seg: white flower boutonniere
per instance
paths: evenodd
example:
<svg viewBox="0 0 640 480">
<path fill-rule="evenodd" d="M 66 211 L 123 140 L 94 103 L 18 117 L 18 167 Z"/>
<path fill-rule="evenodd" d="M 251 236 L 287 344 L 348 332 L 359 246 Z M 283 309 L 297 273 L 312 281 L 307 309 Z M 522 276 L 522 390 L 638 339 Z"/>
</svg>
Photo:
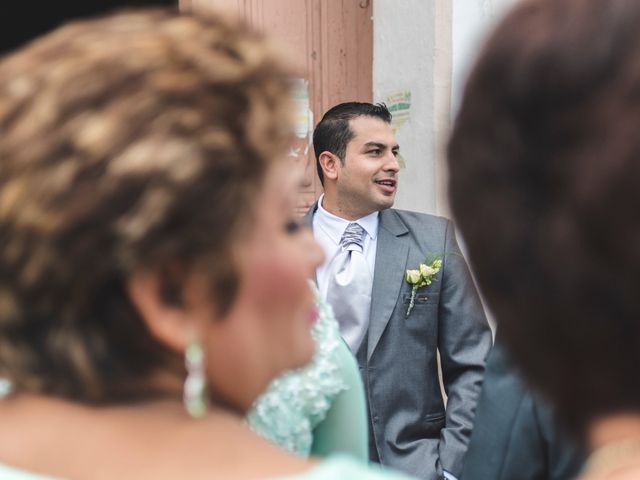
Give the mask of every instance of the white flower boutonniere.
<svg viewBox="0 0 640 480">
<path fill-rule="evenodd" d="M 410 302 L 406 313 L 406 317 L 409 316 L 414 306 L 416 293 L 419 288 L 430 285 L 433 281 L 435 276 L 440 270 L 442 266 L 442 258 L 437 257 L 429 263 L 427 260 L 419 265 L 418 269 L 412 270 L 410 269 L 406 270 L 405 279 L 412 287 Z"/>
</svg>

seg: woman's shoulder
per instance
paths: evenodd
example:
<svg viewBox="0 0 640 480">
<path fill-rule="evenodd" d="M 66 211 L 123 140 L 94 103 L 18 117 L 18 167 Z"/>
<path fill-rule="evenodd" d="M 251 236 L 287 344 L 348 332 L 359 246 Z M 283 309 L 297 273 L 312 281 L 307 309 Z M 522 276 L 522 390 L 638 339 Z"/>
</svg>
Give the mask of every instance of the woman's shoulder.
<svg viewBox="0 0 640 480">
<path fill-rule="evenodd" d="M 335 456 L 321 462 L 314 467 L 303 473 L 292 476 L 278 477 L 282 480 L 332 480 L 336 478 L 348 478 L 351 480 L 410 480 L 407 476 L 384 468 L 376 465 L 366 465 L 351 458 L 343 455 L 344 456 Z M 19 469 L 0 464 L 0 477 L 4 480 L 57 480 L 54 477 L 44 476 Z"/>
<path fill-rule="evenodd" d="M 284 477 L 280 480 L 328 480 L 338 478 L 348 478 L 352 480 L 409 480 L 409 477 L 401 473 L 376 464 L 367 464 L 360 461 L 347 455 L 333 455 L 302 474 L 288 477 Z"/>
</svg>

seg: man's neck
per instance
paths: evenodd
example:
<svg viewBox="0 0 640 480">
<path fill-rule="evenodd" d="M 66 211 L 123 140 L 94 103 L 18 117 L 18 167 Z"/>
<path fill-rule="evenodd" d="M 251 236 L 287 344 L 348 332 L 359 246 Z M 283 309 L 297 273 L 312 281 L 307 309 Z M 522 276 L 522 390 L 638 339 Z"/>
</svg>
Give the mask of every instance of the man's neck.
<svg viewBox="0 0 640 480">
<path fill-rule="evenodd" d="M 321 205 L 324 210 L 333 215 L 348 221 L 355 221 L 368 215 L 376 211 L 361 211 L 351 208 L 332 198 L 328 198 L 325 194 L 321 199 Z"/>
</svg>

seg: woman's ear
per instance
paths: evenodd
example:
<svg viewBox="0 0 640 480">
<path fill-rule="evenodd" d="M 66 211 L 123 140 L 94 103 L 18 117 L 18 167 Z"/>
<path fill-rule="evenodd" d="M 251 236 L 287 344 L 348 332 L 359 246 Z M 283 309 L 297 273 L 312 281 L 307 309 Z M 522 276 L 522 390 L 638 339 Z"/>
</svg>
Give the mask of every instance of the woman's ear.
<svg viewBox="0 0 640 480">
<path fill-rule="evenodd" d="M 127 282 L 126 289 L 131 300 L 153 337 L 170 349 L 182 354 L 193 335 L 196 326 L 193 318 L 188 315 L 188 310 L 185 306 L 164 300 L 161 294 L 161 283 L 158 273 L 140 272 L 132 275 Z"/>
<path fill-rule="evenodd" d="M 340 160 L 337 156 L 332 153 L 328 151 L 325 151 L 320 154 L 318 160 L 324 174 L 324 177 L 331 180 L 336 180 L 338 173 L 338 169 L 341 164 Z"/>
</svg>

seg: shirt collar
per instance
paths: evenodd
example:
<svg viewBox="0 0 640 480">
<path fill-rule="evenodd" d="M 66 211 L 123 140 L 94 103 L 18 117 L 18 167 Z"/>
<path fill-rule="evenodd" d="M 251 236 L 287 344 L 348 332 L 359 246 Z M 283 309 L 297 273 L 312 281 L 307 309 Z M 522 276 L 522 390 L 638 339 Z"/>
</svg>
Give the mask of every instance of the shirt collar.
<svg viewBox="0 0 640 480">
<path fill-rule="evenodd" d="M 346 220 L 331 213 L 324 209 L 322 205 L 324 194 L 322 194 L 318 200 L 318 207 L 316 212 L 317 224 L 337 246 L 339 244 L 345 229 L 349 223 L 358 223 L 364 229 L 371 239 L 375 239 L 378 231 L 379 216 L 379 212 L 377 211 L 353 221 Z"/>
</svg>

